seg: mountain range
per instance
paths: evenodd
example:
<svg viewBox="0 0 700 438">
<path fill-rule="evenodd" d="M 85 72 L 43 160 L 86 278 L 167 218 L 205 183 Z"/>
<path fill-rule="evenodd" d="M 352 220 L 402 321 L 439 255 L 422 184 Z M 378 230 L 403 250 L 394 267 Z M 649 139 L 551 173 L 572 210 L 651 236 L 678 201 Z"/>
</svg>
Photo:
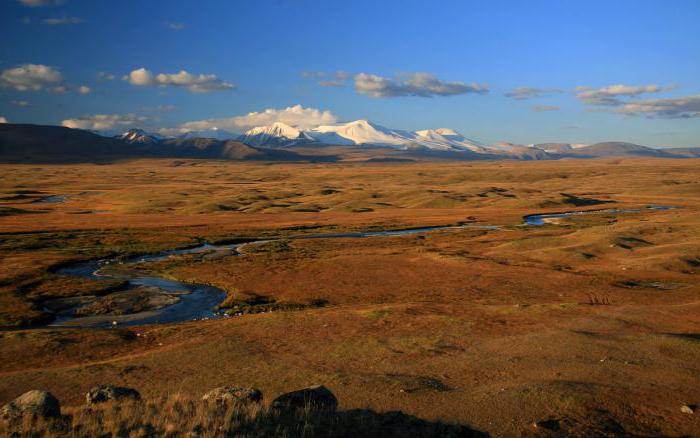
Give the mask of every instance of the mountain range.
<svg viewBox="0 0 700 438">
<path fill-rule="evenodd" d="M 361 151 L 365 161 L 401 161 L 421 159 L 443 159 L 466 160 L 501 159 L 538 160 L 569 158 L 633 157 L 686 158 L 700 157 L 700 148 L 679 148 L 657 149 L 625 142 L 606 142 L 587 145 L 564 143 L 548 143 L 525 145 L 502 143 L 487 145 L 466 137 L 452 129 L 446 128 L 431 130 L 407 131 L 386 128 L 366 120 L 358 120 L 349 123 L 326 125 L 304 130 L 280 122 L 253 128 L 235 138 L 223 131 L 214 131 L 219 138 L 211 138 L 207 132 L 191 133 L 177 137 L 165 137 L 139 129 L 131 129 L 118 136 L 110 137 L 87 131 L 54 126 L 0 124 L 0 162 L 44 162 L 107 161 L 120 158 L 148 157 L 199 158 L 280 161 L 337 161 L 356 151 Z"/>
<path fill-rule="evenodd" d="M 554 159 L 566 157 L 577 158 L 590 158 L 624 156 L 651 157 L 700 157 L 700 148 L 679 148 L 657 149 L 625 142 L 606 142 L 589 145 L 562 143 L 549 143 L 525 145 L 506 143 L 487 145 L 466 137 L 453 129 L 445 128 L 410 131 L 390 129 L 365 120 L 358 120 L 349 123 L 316 127 L 308 130 L 300 130 L 280 122 L 265 126 L 256 127 L 245 132 L 238 140 L 249 145 L 282 148 L 319 145 L 341 145 L 359 147 L 386 147 L 405 151 L 442 152 L 462 152 L 464 158 L 475 158 L 474 154 L 481 158 L 540 159 Z"/>
<path fill-rule="evenodd" d="M 446 128 L 434 130 L 407 131 L 386 128 L 366 120 L 358 120 L 347 123 L 332 125 L 323 125 L 307 130 L 301 130 L 280 122 L 273 123 L 272 125 L 256 127 L 245 132 L 238 140 L 253 146 L 273 145 L 277 147 L 290 147 L 304 145 L 334 145 L 368 147 L 388 147 L 403 150 L 415 150 L 420 149 L 442 151 L 462 151 L 487 152 L 488 148 L 476 141 L 467 138 L 453 130 Z"/>
</svg>

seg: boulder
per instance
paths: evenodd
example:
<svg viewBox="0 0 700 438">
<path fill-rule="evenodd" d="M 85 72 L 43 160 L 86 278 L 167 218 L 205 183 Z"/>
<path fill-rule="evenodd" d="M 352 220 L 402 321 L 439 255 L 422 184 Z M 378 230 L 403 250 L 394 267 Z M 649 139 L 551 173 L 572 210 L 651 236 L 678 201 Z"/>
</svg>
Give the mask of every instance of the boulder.
<svg viewBox="0 0 700 438">
<path fill-rule="evenodd" d="M 141 399 L 139 392 L 134 389 L 126 387 L 120 387 L 109 385 L 101 385 L 92 388 L 86 395 L 86 404 L 91 405 L 107 402 L 132 400 L 130 401 L 136 401 Z"/>
<path fill-rule="evenodd" d="M 205 394 L 201 399 L 206 402 L 211 402 L 219 404 L 236 403 L 244 403 L 259 402 L 262 397 L 261 391 L 253 388 L 240 388 L 236 387 L 222 386 L 213 389 Z"/>
<path fill-rule="evenodd" d="M 50 392 L 38 390 L 31 390 L 21 395 L 1 408 L 0 413 L 0 418 L 7 420 L 12 420 L 23 417 L 26 414 L 39 417 L 56 417 L 60 416 L 60 405 L 58 400 Z"/>
<path fill-rule="evenodd" d="M 315 409 L 326 411 L 336 411 L 338 403 L 337 399 L 329 389 L 321 385 L 317 385 L 299 390 L 283 394 L 276 398 L 271 405 L 273 409 L 298 409 L 310 406 Z"/>
</svg>

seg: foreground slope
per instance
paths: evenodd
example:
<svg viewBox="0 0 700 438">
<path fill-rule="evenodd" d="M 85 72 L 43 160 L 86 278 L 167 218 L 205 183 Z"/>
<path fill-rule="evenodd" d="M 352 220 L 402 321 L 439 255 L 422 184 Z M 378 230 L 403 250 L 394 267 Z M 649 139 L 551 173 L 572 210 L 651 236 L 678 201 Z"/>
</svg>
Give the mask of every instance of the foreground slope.
<svg viewBox="0 0 700 438">
<path fill-rule="evenodd" d="M 231 295 L 228 304 L 247 311 L 240 316 L 172 325 L 83 330 L 54 327 L 40 329 L 14 328 L 0 333 L 0 404 L 36 387 L 52 391 L 67 407 L 83 405 L 85 392 L 94 385 L 111 383 L 139 388 L 145 399 L 179 393 L 184 400 L 200 399 L 203 392 L 220 385 L 255 387 L 272 396 L 314 384 L 324 384 L 337 395 L 343 410 L 358 408 L 383 413 L 398 410 L 425 420 L 457 422 L 499 436 L 544 435 L 554 426 L 565 436 L 698 436 L 697 413 L 683 413 L 680 407 L 700 405 L 699 282 L 700 248 L 698 159 L 620 159 L 610 160 L 340 164 L 299 164 L 183 159 L 139 160 L 105 166 L 26 165 L 4 164 L 0 169 L 4 216 L 0 216 L 0 314 L 7 325 L 40 317 L 44 300 L 63 296 L 77 300 L 96 294 L 103 312 L 114 312 L 104 284 L 56 275 L 52 268 L 64 262 L 127 254 L 144 254 L 209 242 L 238 242 L 256 238 L 453 224 L 498 225 L 499 229 L 474 227 L 412 235 L 355 239 L 290 239 L 244 248 L 245 257 L 229 252 L 189 254 L 146 267 L 164 277 L 220 287 Z M 641 209 L 637 212 L 578 215 L 539 227 L 521 226 L 526 214 L 609 208 Z M 47 204 L 34 201 L 48 195 L 68 195 L 67 203 Z M 655 203 L 684 207 L 663 212 L 643 208 Z"/>
</svg>

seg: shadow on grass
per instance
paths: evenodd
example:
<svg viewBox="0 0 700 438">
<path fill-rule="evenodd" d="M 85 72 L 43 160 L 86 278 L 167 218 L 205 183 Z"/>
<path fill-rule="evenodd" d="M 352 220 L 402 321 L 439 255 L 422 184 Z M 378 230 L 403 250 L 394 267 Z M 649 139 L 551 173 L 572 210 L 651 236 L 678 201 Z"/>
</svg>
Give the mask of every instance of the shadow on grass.
<svg viewBox="0 0 700 438">
<path fill-rule="evenodd" d="M 310 408 L 284 410 L 267 408 L 257 403 L 212 406 L 197 400 L 187 398 L 171 397 L 132 403 L 107 403 L 97 406 L 68 409 L 60 418 L 48 419 L 25 417 L 11 423 L 0 423 L 0 435 L 24 437 L 57 436 L 90 437 L 96 436 L 135 437 L 187 436 L 192 437 L 416 437 L 489 437 L 487 433 L 481 432 L 464 425 L 430 421 L 396 411 L 381 413 L 365 409 L 357 409 L 337 412 Z"/>
</svg>

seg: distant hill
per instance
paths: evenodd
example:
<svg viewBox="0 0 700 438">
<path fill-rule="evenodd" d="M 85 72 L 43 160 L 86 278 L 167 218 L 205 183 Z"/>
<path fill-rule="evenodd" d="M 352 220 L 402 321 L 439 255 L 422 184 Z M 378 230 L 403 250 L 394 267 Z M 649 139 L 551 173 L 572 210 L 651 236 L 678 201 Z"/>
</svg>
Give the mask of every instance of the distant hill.
<svg viewBox="0 0 700 438">
<path fill-rule="evenodd" d="M 0 124 L 0 160 L 6 162 L 74 162 L 107 161 L 120 158 L 135 157 L 147 155 L 149 150 L 141 144 L 128 144 L 118 139 L 100 136 L 91 132 L 62 127 L 25 124 Z"/>
<path fill-rule="evenodd" d="M 700 158 L 700 147 L 691 148 L 669 148 L 663 149 L 664 152 L 678 157 L 685 158 Z"/>
<path fill-rule="evenodd" d="M 595 158 L 612 157 L 672 157 L 673 155 L 661 150 L 626 142 L 603 142 L 572 149 L 564 154 L 569 155 Z"/>
<path fill-rule="evenodd" d="M 0 124 L 0 162 L 22 162 L 43 163 L 66 162 L 105 162 L 128 158 L 166 157 L 177 158 L 198 158 L 244 160 L 295 161 L 333 161 L 336 157 L 303 155 L 292 151 L 258 148 L 233 140 L 220 140 L 212 138 L 189 138 L 161 139 L 143 132 L 127 131 L 131 134 L 117 137 L 105 137 L 88 131 L 55 126 L 9 124 Z"/>
<path fill-rule="evenodd" d="M 254 147 L 235 140 L 219 140 L 212 138 L 176 138 L 163 141 L 152 148 L 153 152 L 161 156 L 188 158 L 207 158 L 241 160 L 299 161 L 308 160 L 329 161 L 333 158 L 303 155 L 292 151 Z"/>
</svg>

